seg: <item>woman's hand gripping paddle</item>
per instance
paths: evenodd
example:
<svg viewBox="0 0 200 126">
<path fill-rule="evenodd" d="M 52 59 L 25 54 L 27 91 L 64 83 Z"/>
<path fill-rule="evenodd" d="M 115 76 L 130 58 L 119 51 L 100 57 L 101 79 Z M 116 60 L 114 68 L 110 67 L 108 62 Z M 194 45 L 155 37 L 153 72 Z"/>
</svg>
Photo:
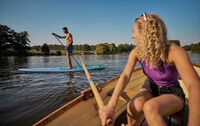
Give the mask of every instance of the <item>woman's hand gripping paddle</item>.
<svg viewBox="0 0 200 126">
<path fill-rule="evenodd" d="M 101 108 L 104 106 L 104 103 L 95 85 L 93 81 L 92 79 L 91 81 L 91 77 L 85 65 L 82 60 L 81 56 L 80 55 L 81 62 L 86 75 L 92 90 L 96 100 L 97 103 L 100 109 Z M 112 121 L 111 118 L 108 118 L 107 121 L 106 120 L 108 126 L 111 125 L 112 125 Z"/>
</svg>

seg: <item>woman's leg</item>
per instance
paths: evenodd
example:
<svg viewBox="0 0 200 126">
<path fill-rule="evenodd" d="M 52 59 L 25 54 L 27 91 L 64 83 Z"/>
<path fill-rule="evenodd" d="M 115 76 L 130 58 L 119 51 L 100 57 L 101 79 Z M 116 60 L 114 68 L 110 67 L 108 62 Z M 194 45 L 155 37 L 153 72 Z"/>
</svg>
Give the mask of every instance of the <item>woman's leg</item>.
<svg viewBox="0 0 200 126">
<path fill-rule="evenodd" d="M 143 109 L 145 116 L 146 119 L 149 126 L 166 126 L 166 125 L 163 119 L 163 116 L 170 115 L 179 111 L 184 107 L 184 104 L 182 100 L 178 97 L 172 94 L 165 94 L 151 99 L 147 101 L 144 105 Z"/>
<path fill-rule="evenodd" d="M 127 111 L 128 115 L 127 113 L 128 126 L 135 126 L 137 122 L 140 118 L 142 114 L 143 110 L 143 106 L 145 103 L 147 101 L 153 97 L 153 96 L 148 90 L 143 88 L 144 89 L 141 89 L 137 95 L 128 103 L 127 107 Z"/>
</svg>

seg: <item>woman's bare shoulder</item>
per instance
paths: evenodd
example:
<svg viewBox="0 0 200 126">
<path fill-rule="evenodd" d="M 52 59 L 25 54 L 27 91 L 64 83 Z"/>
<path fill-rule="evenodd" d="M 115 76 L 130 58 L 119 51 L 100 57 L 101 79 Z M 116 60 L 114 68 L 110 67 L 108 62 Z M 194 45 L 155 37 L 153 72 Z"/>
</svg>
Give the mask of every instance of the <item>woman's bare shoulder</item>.
<svg viewBox="0 0 200 126">
<path fill-rule="evenodd" d="M 171 45 L 169 49 L 169 58 L 168 56 L 169 61 L 173 62 L 178 59 L 185 56 L 186 54 L 187 56 L 187 54 L 184 49 L 176 45 Z"/>
<path fill-rule="evenodd" d="M 132 50 L 129 55 L 130 56 L 136 58 L 138 60 L 139 60 L 138 53 L 139 52 L 135 49 L 132 49 Z"/>
<path fill-rule="evenodd" d="M 170 54 L 173 54 L 180 53 L 178 54 L 182 53 L 186 53 L 184 49 L 176 45 L 171 45 L 169 51 Z"/>
</svg>

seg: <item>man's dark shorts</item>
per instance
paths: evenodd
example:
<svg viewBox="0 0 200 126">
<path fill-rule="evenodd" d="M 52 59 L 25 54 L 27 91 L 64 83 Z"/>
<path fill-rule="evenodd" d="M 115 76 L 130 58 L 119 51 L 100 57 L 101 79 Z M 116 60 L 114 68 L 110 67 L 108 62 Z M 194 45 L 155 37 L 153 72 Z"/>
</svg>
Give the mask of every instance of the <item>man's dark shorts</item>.
<svg viewBox="0 0 200 126">
<path fill-rule="evenodd" d="M 67 52 L 71 54 L 72 54 L 73 49 L 73 45 L 72 44 L 67 48 Z"/>
</svg>

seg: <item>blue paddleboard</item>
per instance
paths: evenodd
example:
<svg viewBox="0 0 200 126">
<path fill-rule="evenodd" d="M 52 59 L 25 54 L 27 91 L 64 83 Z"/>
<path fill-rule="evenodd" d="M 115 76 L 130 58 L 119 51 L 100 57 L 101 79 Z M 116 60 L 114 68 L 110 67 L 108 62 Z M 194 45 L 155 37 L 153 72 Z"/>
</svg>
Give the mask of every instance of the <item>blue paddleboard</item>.
<svg viewBox="0 0 200 126">
<path fill-rule="evenodd" d="M 71 69 L 66 69 L 66 67 L 60 67 L 56 68 L 29 68 L 31 69 L 27 68 L 22 68 L 18 70 L 22 72 L 38 73 L 42 73 L 57 72 L 70 72 L 71 70 L 71 72 L 75 71 L 73 72 L 78 71 L 84 71 L 83 67 L 74 67 Z M 87 66 L 85 67 L 89 70 L 98 70 L 105 69 L 105 67 L 103 66 Z"/>
</svg>

